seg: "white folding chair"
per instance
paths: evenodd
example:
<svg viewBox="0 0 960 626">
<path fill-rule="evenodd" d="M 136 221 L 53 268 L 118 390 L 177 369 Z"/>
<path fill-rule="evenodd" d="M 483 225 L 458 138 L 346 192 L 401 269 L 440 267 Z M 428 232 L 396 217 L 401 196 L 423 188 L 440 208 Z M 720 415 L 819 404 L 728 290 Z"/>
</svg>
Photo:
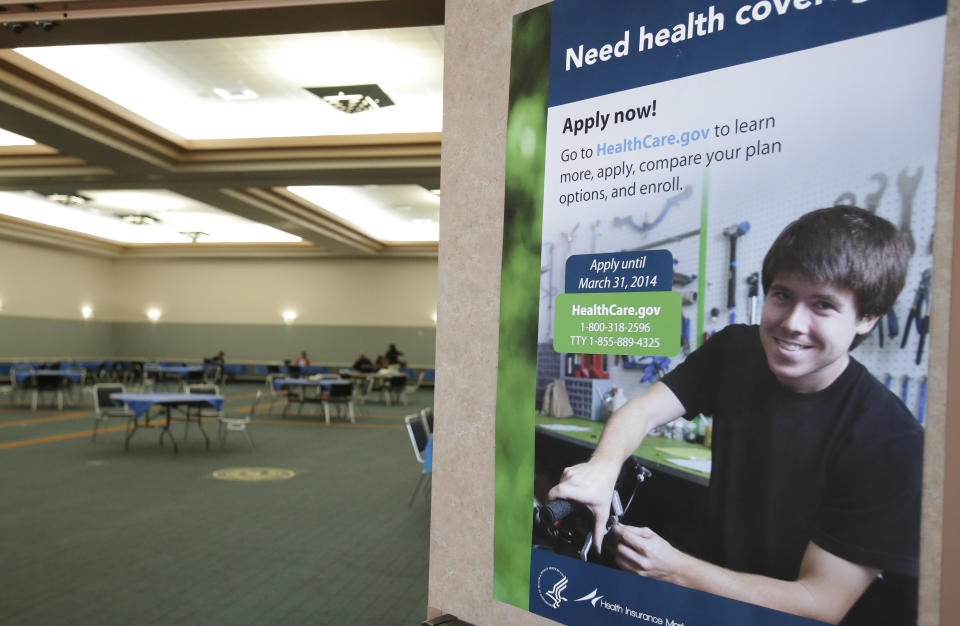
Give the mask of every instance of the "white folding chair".
<svg viewBox="0 0 960 626">
<path fill-rule="evenodd" d="M 429 502 L 428 497 L 432 475 L 432 468 L 428 469 L 424 461 L 423 453 L 427 446 L 430 440 L 429 435 L 425 427 L 425 421 L 419 413 L 406 416 L 404 419 L 405 426 L 412 445 L 415 457 L 417 461 L 421 466 L 421 473 L 420 477 L 408 503 L 408 507 L 412 506 L 417 494 L 423 485 L 427 485 L 424 494 Z"/>
<path fill-rule="evenodd" d="M 134 418 L 134 413 L 125 405 L 117 406 L 109 396 L 114 393 L 125 393 L 125 385 L 118 383 L 97 383 L 91 388 L 94 406 L 94 423 L 92 439 L 96 439 L 99 423 L 114 418 L 126 418 L 128 429 Z"/>
<path fill-rule="evenodd" d="M 228 433 L 232 431 L 242 431 L 246 436 L 251 449 L 254 450 L 254 443 L 249 431 L 249 427 L 251 423 L 257 407 L 263 394 L 262 390 L 257 392 L 249 411 L 246 415 L 235 416 L 219 415 L 219 428 L 218 437 L 220 441 L 220 448 L 224 447 Z"/>
<path fill-rule="evenodd" d="M 222 411 L 216 409 L 212 407 L 196 407 L 187 409 L 188 413 L 185 422 L 183 437 L 184 444 L 187 441 L 190 419 L 189 411 L 195 410 L 198 424 L 202 428 L 200 421 L 205 417 L 219 419 L 222 415 Z M 185 393 L 190 394 L 205 394 L 220 395 L 220 391 L 218 386 L 213 384 L 196 384 L 185 386 Z"/>
</svg>

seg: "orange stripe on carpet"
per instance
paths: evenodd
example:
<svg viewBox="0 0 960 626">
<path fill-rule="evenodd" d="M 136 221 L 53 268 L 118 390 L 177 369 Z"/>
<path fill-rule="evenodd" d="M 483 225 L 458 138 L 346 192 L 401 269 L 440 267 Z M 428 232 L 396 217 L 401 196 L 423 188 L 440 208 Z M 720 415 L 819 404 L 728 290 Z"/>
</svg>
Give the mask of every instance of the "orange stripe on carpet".
<svg viewBox="0 0 960 626">
<path fill-rule="evenodd" d="M 85 412 L 83 413 L 65 413 L 51 416 L 31 418 L 9 421 L 0 421 L 0 428 L 6 427 L 36 424 L 84 418 L 92 418 L 92 414 Z"/>
<path fill-rule="evenodd" d="M 91 429 L 90 431 L 71 433 L 54 436 L 33 439 L 0 444 L 0 450 L 10 449 L 56 442 L 92 436 L 93 432 Z M 98 433 L 114 432 L 126 430 L 126 426 L 119 426 L 101 429 L 98 429 Z"/>
</svg>

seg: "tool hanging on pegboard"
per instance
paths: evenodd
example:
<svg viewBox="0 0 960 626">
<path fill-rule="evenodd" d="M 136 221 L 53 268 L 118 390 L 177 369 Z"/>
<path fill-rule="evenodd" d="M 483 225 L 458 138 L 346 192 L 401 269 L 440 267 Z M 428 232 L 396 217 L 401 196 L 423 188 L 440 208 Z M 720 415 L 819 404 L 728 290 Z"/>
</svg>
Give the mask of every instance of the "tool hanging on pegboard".
<svg viewBox="0 0 960 626">
<path fill-rule="evenodd" d="M 916 172 L 912 175 L 908 175 L 906 167 L 899 172 L 897 179 L 897 185 L 901 200 L 901 223 L 900 228 L 912 255 L 916 247 L 912 230 L 912 221 L 913 201 L 923 174 L 923 166 L 917 168 Z"/>
<path fill-rule="evenodd" d="M 923 424 L 925 420 L 925 410 L 927 387 L 927 379 L 924 375 L 920 381 L 921 388 L 918 400 L 917 417 L 920 424 Z"/>
<path fill-rule="evenodd" d="M 756 325 L 759 321 L 758 307 L 759 293 L 759 272 L 752 272 L 745 281 L 748 285 L 749 320 L 750 325 Z"/>
<path fill-rule="evenodd" d="M 888 177 L 883 172 L 878 172 L 873 174 L 870 179 L 878 182 L 878 189 L 871 193 L 865 195 L 864 200 L 864 206 L 870 213 L 876 213 L 880 201 L 884 193 L 888 183 Z M 834 206 L 848 205 L 849 206 L 858 206 L 855 194 L 849 191 L 847 191 L 838 196 L 834 203 Z"/>
<path fill-rule="evenodd" d="M 918 335 L 918 343 L 915 364 L 920 366 L 926 337 L 929 331 L 929 313 L 930 291 L 931 270 L 927 269 L 922 272 L 920 283 L 915 292 L 915 296 L 909 314 L 905 323 L 903 336 L 900 347 L 905 349 L 910 333 L 911 325 L 915 325 Z"/>
<path fill-rule="evenodd" d="M 730 249 L 727 306 L 729 314 L 729 323 L 734 325 L 735 321 L 736 295 L 736 250 L 737 240 L 742 236 L 749 232 L 750 226 L 749 222 L 743 221 L 738 224 L 732 225 L 724 229 L 723 234 L 730 240 Z"/>
<path fill-rule="evenodd" d="M 691 196 L 693 189 L 693 185 L 687 185 L 680 193 L 667 199 L 666 203 L 658 215 L 653 222 L 648 222 L 645 217 L 643 224 L 637 224 L 634 220 L 632 216 L 618 218 L 614 218 L 613 222 L 614 226 L 628 225 L 640 232 L 645 234 L 660 224 L 672 207 Z"/>
<path fill-rule="evenodd" d="M 601 237 L 601 233 L 599 232 L 599 228 L 601 224 L 601 220 L 597 220 L 591 224 L 591 254 L 596 254 L 596 244 L 597 240 Z"/>
</svg>

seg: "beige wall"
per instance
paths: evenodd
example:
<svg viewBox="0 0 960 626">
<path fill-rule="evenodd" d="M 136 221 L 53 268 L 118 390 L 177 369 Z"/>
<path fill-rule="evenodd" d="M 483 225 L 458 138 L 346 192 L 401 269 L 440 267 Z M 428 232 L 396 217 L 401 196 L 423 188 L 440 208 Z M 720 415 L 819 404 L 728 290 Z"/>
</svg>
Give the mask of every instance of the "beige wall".
<svg viewBox="0 0 960 626">
<path fill-rule="evenodd" d="M 127 261 L 118 263 L 115 275 L 121 290 L 112 310 L 117 321 L 144 321 L 146 307 L 155 306 L 163 311 L 162 321 L 192 323 L 239 323 L 280 324 L 282 311 L 293 308 L 298 314 L 297 324 L 428 327 L 433 325 L 437 298 L 437 263 L 435 259 L 340 260 L 293 259 L 289 260 L 173 260 Z"/>
<path fill-rule="evenodd" d="M 65 319 L 81 319 L 81 307 L 86 304 L 92 306 L 98 318 L 112 310 L 114 262 L 108 259 L 0 239 L 0 298 L 3 304 L 1 315 Z"/>
<path fill-rule="evenodd" d="M 432 327 L 437 298 L 437 263 L 435 259 L 340 260 L 310 259 L 150 260 L 113 260 L 0 239 L 0 298 L 4 305 L 0 314 L 39 318 L 80 319 L 80 307 L 90 303 L 98 321 L 144 322 L 146 309 L 155 305 L 163 311 L 162 321 L 188 323 L 229 323 L 280 324 L 282 311 L 288 308 L 298 311 L 297 324 Z"/>
</svg>

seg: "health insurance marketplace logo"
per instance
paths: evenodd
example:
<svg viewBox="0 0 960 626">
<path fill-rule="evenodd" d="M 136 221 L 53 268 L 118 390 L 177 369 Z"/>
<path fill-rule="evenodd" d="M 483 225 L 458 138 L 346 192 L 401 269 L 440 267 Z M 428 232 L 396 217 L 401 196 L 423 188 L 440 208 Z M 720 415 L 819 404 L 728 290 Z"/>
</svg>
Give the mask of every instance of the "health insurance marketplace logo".
<svg viewBox="0 0 960 626">
<path fill-rule="evenodd" d="M 571 581 L 559 568 L 552 566 L 542 568 L 537 578 L 538 593 L 542 601 L 549 607 L 553 609 L 559 609 L 564 602 L 571 600 L 563 595 Z M 648 614 L 642 611 L 633 609 L 621 604 L 605 600 L 603 595 L 599 594 L 599 588 L 595 588 L 589 593 L 573 600 L 574 603 L 589 602 L 592 607 L 635 618 L 639 621 L 653 624 L 669 626 L 684 626 L 683 622 L 678 622 L 671 619 Z"/>
</svg>

